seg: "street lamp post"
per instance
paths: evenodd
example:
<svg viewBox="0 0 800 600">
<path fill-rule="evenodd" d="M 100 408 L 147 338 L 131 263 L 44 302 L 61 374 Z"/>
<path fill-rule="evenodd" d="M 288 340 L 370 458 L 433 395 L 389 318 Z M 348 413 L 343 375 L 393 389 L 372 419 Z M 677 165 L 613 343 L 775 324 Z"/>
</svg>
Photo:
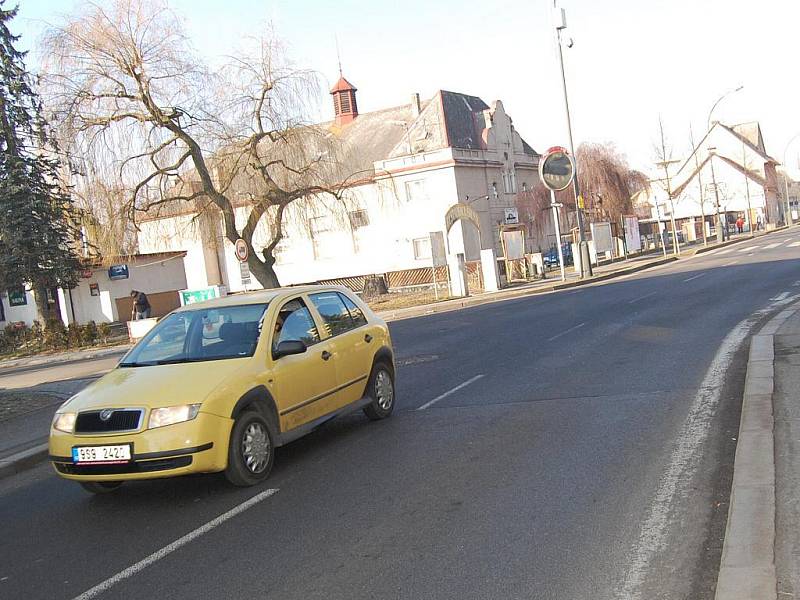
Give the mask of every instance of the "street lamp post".
<svg viewBox="0 0 800 600">
<path fill-rule="evenodd" d="M 574 161 L 576 160 L 571 121 L 563 57 L 561 31 L 567 27 L 564 9 L 558 9 L 557 0 L 554 0 L 553 6 L 556 13 L 556 43 L 558 52 L 568 132 L 569 149 Z M 579 235 L 579 244 L 581 268 L 581 278 L 592 275 L 591 262 L 589 258 L 584 231 L 584 220 L 580 198 L 580 193 L 576 166 L 576 171 L 573 183 L 576 206 L 577 223 Z"/>
</svg>

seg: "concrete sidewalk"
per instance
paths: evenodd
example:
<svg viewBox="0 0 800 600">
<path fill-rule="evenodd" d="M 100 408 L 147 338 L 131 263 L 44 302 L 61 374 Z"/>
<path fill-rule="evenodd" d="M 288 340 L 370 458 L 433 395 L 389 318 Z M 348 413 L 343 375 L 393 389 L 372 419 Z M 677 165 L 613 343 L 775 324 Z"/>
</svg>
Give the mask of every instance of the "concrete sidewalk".
<svg viewBox="0 0 800 600">
<path fill-rule="evenodd" d="M 0 375 L 38 368 L 43 365 L 64 364 L 91 359 L 116 356 L 121 356 L 130 349 L 131 345 L 127 343 L 103 348 L 93 347 L 70 351 L 35 355 L 13 359 L 0 360 Z"/>
<path fill-rule="evenodd" d="M 776 315 L 751 341 L 727 526 L 716 592 L 716 600 L 764 600 L 796 598 L 800 590 L 800 401 L 800 304 L 795 304 Z"/>
</svg>

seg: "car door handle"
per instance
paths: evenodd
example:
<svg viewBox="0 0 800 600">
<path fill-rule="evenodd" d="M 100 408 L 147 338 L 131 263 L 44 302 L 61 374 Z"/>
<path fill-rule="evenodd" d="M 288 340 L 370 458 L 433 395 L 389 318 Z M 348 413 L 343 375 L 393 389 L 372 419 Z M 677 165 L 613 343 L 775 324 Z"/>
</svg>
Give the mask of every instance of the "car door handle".
<svg viewBox="0 0 800 600">
<path fill-rule="evenodd" d="M 323 351 L 321 355 L 322 359 L 327 361 L 328 360 L 331 358 L 332 354 L 326 350 L 324 351 Z"/>
<path fill-rule="evenodd" d="M 369 343 L 372 341 L 373 337 L 369 334 L 365 334 L 364 338 L 365 342 Z"/>
</svg>

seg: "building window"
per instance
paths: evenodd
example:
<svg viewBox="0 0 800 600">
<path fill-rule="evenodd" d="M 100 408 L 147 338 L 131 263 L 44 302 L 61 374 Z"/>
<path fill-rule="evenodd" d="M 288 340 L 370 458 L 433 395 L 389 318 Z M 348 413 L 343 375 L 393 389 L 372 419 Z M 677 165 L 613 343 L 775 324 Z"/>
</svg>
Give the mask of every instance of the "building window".
<svg viewBox="0 0 800 600">
<path fill-rule="evenodd" d="M 355 210 L 348 213 L 351 228 L 355 230 L 369 225 L 369 221 L 368 214 L 366 210 Z"/>
<path fill-rule="evenodd" d="M 506 193 L 516 193 L 516 181 L 515 170 L 512 168 L 511 170 L 502 172 L 503 184 L 505 194 Z"/>
<path fill-rule="evenodd" d="M 432 256 L 430 241 L 429 237 L 413 239 L 414 258 L 417 260 L 430 260 Z"/>
<path fill-rule="evenodd" d="M 425 201 L 428 199 L 425 187 L 425 180 L 416 180 L 414 181 L 409 181 L 405 182 L 406 198 L 408 202 L 417 201 Z"/>
</svg>

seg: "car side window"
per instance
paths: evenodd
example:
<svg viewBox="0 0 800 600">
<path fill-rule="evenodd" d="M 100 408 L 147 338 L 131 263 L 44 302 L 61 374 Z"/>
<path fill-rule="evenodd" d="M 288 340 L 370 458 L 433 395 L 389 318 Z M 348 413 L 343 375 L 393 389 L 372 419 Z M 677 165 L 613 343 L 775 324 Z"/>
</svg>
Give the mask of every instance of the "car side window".
<svg viewBox="0 0 800 600">
<path fill-rule="evenodd" d="M 311 345 L 320 341 L 319 333 L 309 310 L 302 299 L 297 298 L 289 301 L 281 307 L 274 328 L 273 347 L 284 341 L 302 341 L 307 345 Z"/>
<path fill-rule="evenodd" d="M 354 324 L 349 312 L 338 293 L 331 291 L 311 294 L 310 298 L 323 320 L 326 329 L 330 336 L 335 336 L 344 333 L 354 328 Z"/>
<path fill-rule="evenodd" d="M 354 324 L 354 327 L 360 327 L 367 324 L 367 320 L 363 312 L 350 298 L 343 294 L 339 293 L 339 295 L 349 312 Z"/>
</svg>

